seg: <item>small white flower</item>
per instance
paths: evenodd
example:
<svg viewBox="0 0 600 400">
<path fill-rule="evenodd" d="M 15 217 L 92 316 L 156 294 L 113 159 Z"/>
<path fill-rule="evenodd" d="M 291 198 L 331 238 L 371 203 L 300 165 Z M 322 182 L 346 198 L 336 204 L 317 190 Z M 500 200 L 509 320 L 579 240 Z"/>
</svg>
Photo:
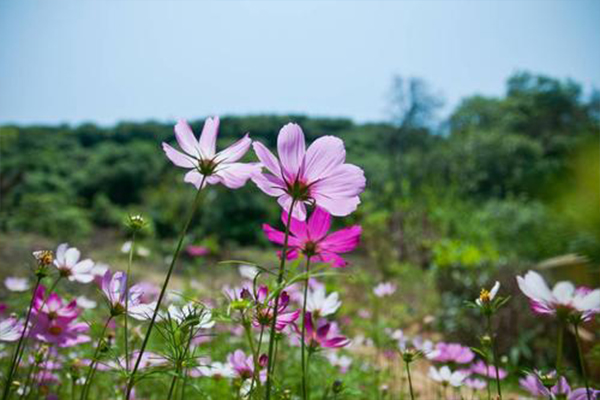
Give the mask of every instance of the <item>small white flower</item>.
<svg viewBox="0 0 600 400">
<path fill-rule="evenodd" d="M 22 292 L 26 291 L 31 287 L 27 278 L 13 277 L 7 277 L 4 282 L 5 285 L 8 290 L 14 292 Z"/>
<path fill-rule="evenodd" d="M 390 296 L 395 293 L 397 289 L 396 285 L 390 282 L 383 282 L 379 284 L 373 289 L 373 292 L 376 296 L 380 298 L 388 296 Z"/>
<path fill-rule="evenodd" d="M 324 287 L 318 287 L 315 289 L 309 289 L 307 292 L 307 311 L 317 314 L 321 317 L 334 314 L 340 307 L 342 303 L 339 299 L 338 293 L 334 292 L 327 295 Z"/>
<path fill-rule="evenodd" d="M 483 304 L 483 301 L 489 302 L 493 301 L 498 292 L 500 287 L 500 284 L 497 280 L 489 292 L 485 289 L 482 289 L 480 297 L 476 299 L 476 304 L 480 306 Z"/>
<path fill-rule="evenodd" d="M 196 316 L 200 318 L 195 326 L 196 328 L 203 329 L 208 329 L 212 328 L 215 324 L 215 322 L 212 318 L 212 314 L 210 310 L 202 308 L 197 304 L 193 303 L 188 303 L 182 307 L 178 307 L 174 305 L 170 305 L 168 308 L 168 313 L 171 318 L 175 320 L 180 324 L 188 317 Z"/>
<path fill-rule="evenodd" d="M 431 366 L 429 370 L 429 377 L 435 381 L 441 383 L 445 385 L 449 384 L 454 387 L 460 387 L 468 376 L 469 375 L 460 371 L 456 371 L 452 372 L 448 366 L 442 366 L 439 370 L 432 366 Z"/>
<path fill-rule="evenodd" d="M 202 376 L 211 377 L 234 378 L 236 374 L 232 367 L 229 363 L 215 362 L 210 363 L 212 364 L 198 366 L 197 370 Z"/>
<path fill-rule="evenodd" d="M 82 296 L 77 297 L 76 300 L 78 306 L 84 309 L 92 309 L 96 308 L 97 304 L 97 302 L 82 295 Z"/>
<path fill-rule="evenodd" d="M 56 253 L 56 259 L 54 260 L 54 264 L 62 276 L 66 277 L 71 281 L 76 281 L 82 283 L 88 283 L 94 280 L 94 276 L 91 272 L 94 266 L 94 262 L 90 259 L 80 260 L 81 253 L 78 249 L 73 247 L 69 248 L 67 243 L 63 243 L 58 246 Z"/>
</svg>

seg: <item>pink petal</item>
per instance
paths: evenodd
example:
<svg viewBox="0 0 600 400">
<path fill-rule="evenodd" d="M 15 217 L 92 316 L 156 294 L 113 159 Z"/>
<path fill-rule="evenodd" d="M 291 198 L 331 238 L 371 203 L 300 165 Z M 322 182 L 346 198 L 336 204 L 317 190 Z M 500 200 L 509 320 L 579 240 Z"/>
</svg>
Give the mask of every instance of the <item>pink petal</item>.
<svg viewBox="0 0 600 400">
<path fill-rule="evenodd" d="M 299 169 L 303 162 L 305 153 L 305 142 L 304 135 L 299 125 L 291 123 L 289 123 L 280 130 L 278 137 L 278 154 L 280 158 L 281 164 L 286 174 L 286 178 L 290 177 L 295 178 L 298 174 Z"/>
<path fill-rule="evenodd" d="M 307 224 L 303 221 L 301 221 L 293 217 L 292 217 L 290 221 L 290 233 L 292 234 L 301 241 L 306 241 L 308 238 Z M 286 225 L 288 220 L 289 215 L 285 210 L 282 214 L 281 218 L 284 226 Z"/>
<path fill-rule="evenodd" d="M 268 148 L 259 142 L 253 142 L 252 145 L 255 153 L 260 161 L 268 170 L 270 172 L 277 177 L 280 178 L 282 177 L 281 169 L 278 160 Z"/>
<path fill-rule="evenodd" d="M 251 176 L 252 181 L 267 195 L 277 197 L 281 196 L 285 194 L 285 183 L 279 178 L 275 176 L 270 174 L 257 173 Z"/>
<path fill-rule="evenodd" d="M 343 141 L 337 137 L 331 136 L 325 136 L 317 139 L 310 145 L 306 153 L 305 166 L 304 175 L 309 182 L 313 182 L 327 175 L 336 167 L 344 163 L 346 154 Z"/>
<path fill-rule="evenodd" d="M 316 260 L 325 263 L 330 263 L 333 267 L 338 268 L 342 268 L 347 266 L 347 262 L 343 258 L 337 254 L 329 251 L 321 251 L 318 255 Z"/>
<path fill-rule="evenodd" d="M 256 164 L 233 163 L 231 164 L 227 164 L 220 168 L 215 175 L 220 178 L 220 181 L 227 187 L 231 189 L 236 189 L 242 187 L 252 175 L 257 173 L 260 167 Z"/>
<path fill-rule="evenodd" d="M 327 211 L 320 207 L 316 207 L 310 217 L 308 221 L 308 230 L 310 239 L 314 241 L 320 241 L 326 235 L 330 228 L 331 224 L 331 215 Z"/>
<path fill-rule="evenodd" d="M 332 198 L 318 194 L 313 197 L 317 205 L 325 209 L 334 216 L 342 217 L 350 214 L 355 211 L 360 202 L 359 196 L 344 198 Z"/>
<path fill-rule="evenodd" d="M 186 153 L 194 157 L 198 157 L 200 156 L 196 139 L 191 128 L 188 123 L 184 120 L 179 120 L 174 128 L 175 136 L 180 148 Z"/>
<path fill-rule="evenodd" d="M 244 137 L 222 151 L 217 154 L 216 159 L 219 162 L 225 162 L 232 163 L 237 161 L 243 157 L 248 150 L 252 142 L 247 133 Z"/>
<path fill-rule="evenodd" d="M 179 167 L 186 168 L 195 168 L 197 162 L 189 156 L 182 153 L 172 147 L 166 143 L 162 143 L 163 150 L 169 159 L 174 164 Z"/>
<path fill-rule="evenodd" d="M 293 213 L 293 217 L 303 222 L 306 218 L 306 208 L 304 204 L 297 201 L 294 206 Z M 289 195 L 285 194 L 278 198 L 279 205 L 283 208 L 285 212 L 289 212 L 292 203 L 292 199 Z"/>
<path fill-rule="evenodd" d="M 202 182 L 203 176 L 204 175 L 200 174 L 197 170 L 190 170 L 184 177 L 184 181 L 190 183 L 192 183 L 198 190 L 201 189 L 200 186 Z M 205 181 L 203 186 L 206 186 L 211 177 L 210 177 Z"/>
<path fill-rule="evenodd" d="M 363 170 L 356 166 L 351 164 L 342 164 L 331 170 L 329 175 L 321 179 L 312 186 L 311 193 L 320 194 L 329 198 L 352 197 L 359 195 L 365 189 L 366 181 Z"/>
<path fill-rule="evenodd" d="M 268 240 L 272 242 L 280 245 L 284 245 L 284 237 L 285 233 L 275 229 L 267 224 L 263 224 L 262 228 L 264 233 Z M 300 241 L 291 234 L 288 238 L 288 246 L 295 247 L 300 245 Z M 289 252 L 288 257 L 289 259 Z"/>
<path fill-rule="evenodd" d="M 358 246 L 362 229 L 360 226 L 356 225 L 351 227 L 342 229 L 329 235 L 321 242 L 321 246 L 326 250 L 337 253 L 345 253 L 354 250 Z"/>
<path fill-rule="evenodd" d="M 202 154 L 202 156 L 209 159 L 214 157 L 216 150 L 216 142 L 220 120 L 218 116 L 213 118 L 206 118 L 204 125 L 199 141 L 199 148 Z"/>
</svg>

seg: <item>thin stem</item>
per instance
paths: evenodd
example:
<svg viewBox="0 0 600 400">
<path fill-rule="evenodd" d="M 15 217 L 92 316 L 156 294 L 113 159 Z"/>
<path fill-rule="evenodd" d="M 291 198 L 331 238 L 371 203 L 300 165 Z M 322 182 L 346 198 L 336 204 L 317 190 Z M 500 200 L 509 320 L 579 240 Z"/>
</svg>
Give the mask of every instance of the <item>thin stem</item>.
<svg viewBox="0 0 600 400">
<path fill-rule="evenodd" d="M 564 327 L 562 321 L 560 321 L 559 324 L 558 329 L 557 348 L 556 365 L 556 369 L 557 375 L 561 376 L 562 366 L 562 359 L 563 345 L 564 331 Z"/>
<path fill-rule="evenodd" d="M 105 323 L 99 338 L 93 357 L 91 361 L 86 379 L 83 386 L 81 396 L 81 400 L 87 399 L 89 390 L 97 365 L 98 358 L 106 332 L 108 326 L 112 319 L 112 316 L 110 316 Z"/>
<path fill-rule="evenodd" d="M 310 371 L 309 366 L 310 368 L 310 362 L 312 354 L 312 353 L 313 352 L 309 351 L 307 356 L 306 363 L 306 384 L 308 389 L 310 376 Z M 308 390 L 306 393 L 306 399 L 309 400 L 310 398 L 310 393 Z"/>
<path fill-rule="evenodd" d="M 129 362 L 128 329 L 129 290 L 129 284 L 130 274 L 133 258 L 135 243 L 136 231 L 134 230 L 132 234 L 131 240 L 131 244 L 129 252 L 127 271 L 126 275 L 125 284 L 125 303 L 124 326 L 124 330 L 123 335 L 125 355 L 125 361 L 126 373 L 129 374 Z"/>
<path fill-rule="evenodd" d="M 588 378 L 585 366 L 585 361 L 583 357 L 583 353 L 581 347 L 581 341 L 579 336 L 578 329 L 579 323 L 573 323 L 574 327 L 577 347 L 580 366 L 584 380 L 586 391 L 587 400 L 591 400 L 591 394 L 589 386 Z"/>
<path fill-rule="evenodd" d="M 302 313 L 301 345 L 301 352 L 302 374 L 302 387 L 303 399 L 306 400 L 308 399 L 308 395 L 307 370 L 305 358 L 306 349 L 305 338 L 306 327 L 305 320 L 307 300 L 308 288 L 309 284 L 310 264 L 310 255 L 306 259 L 306 278 L 304 288 L 304 293 Z"/>
<path fill-rule="evenodd" d="M 195 213 L 195 211 L 200 202 L 202 190 L 207 175 L 203 175 L 203 177 L 196 195 L 193 205 L 186 222 L 180 234 L 179 240 L 173 255 L 167 274 L 163 283 L 161 291 L 158 298 L 156 306 L 141 347 L 135 364 L 130 377 L 129 378 L 126 391 L 126 400 L 130 399 L 132 389 L 135 383 L 135 376 L 139 367 L 157 317 L 159 309 L 166 292 L 167 287 L 182 246 L 187 231 Z"/>
<path fill-rule="evenodd" d="M 194 336 L 195 332 L 193 328 L 194 327 L 190 327 L 190 331 L 188 341 L 187 339 L 186 345 L 180 359 L 178 361 L 176 369 L 175 374 L 172 381 L 167 400 L 171 400 L 177 382 L 179 377 L 179 375 L 182 371 L 182 366 L 185 361 L 189 349 L 191 345 L 191 342 Z"/>
<path fill-rule="evenodd" d="M 276 322 L 278 313 L 279 299 L 279 292 L 275 298 L 273 313 L 273 317 L 270 329 L 268 355 L 267 375 L 265 399 L 269 400 L 271 395 L 272 377 L 272 366 L 274 366 L 273 360 L 276 331 Z M 288 244 L 291 220 L 294 207 L 296 203 L 296 199 L 293 199 L 289 211 L 287 222 L 285 228 L 285 232 L 283 248 L 280 263 L 277 283 L 278 287 L 282 284 L 285 268 L 285 264 L 287 257 Z"/>
<path fill-rule="evenodd" d="M 410 392 L 411 400 L 415 400 L 414 396 L 412 382 L 410 371 L 410 369 L 409 362 L 405 362 L 408 380 Z"/>
<path fill-rule="evenodd" d="M 254 387 L 255 381 L 260 389 L 260 379 L 256 379 L 260 376 L 259 375 L 257 370 L 255 370 L 255 374 L 253 375 L 249 392 L 251 394 Z M 257 355 L 260 356 L 260 354 L 262 342 L 264 331 L 264 327 L 265 326 L 261 325 L 257 349 Z"/>
<path fill-rule="evenodd" d="M 171 400 L 174 389 L 177 382 L 179 370 L 178 372 L 178 368 L 174 376 L 173 376 L 168 394 L 167 400 Z"/>
<path fill-rule="evenodd" d="M 486 369 L 486 375 L 485 377 L 486 381 L 487 385 L 486 383 L 487 394 L 488 400 L 491 400 L 491 391 L 490 378 L 488 373 L 487 372 L 488 370 L 489 372 L 489 354 L 486 350 L 485 365 Z"/>
<path fill-rule="evenodd" d="M 16 359 L 20 359 L 19 354 L 23 345 L 23 341 L 25 336 L 31 315 L 32 310 L 35 299 L 35 295 L 39 287 L 42 278 L 39 276 L 33 290 L 31 300 L 28 309 L 23 329 L 16 348 L 10 365 L 5 383 L 2 400 L 7 400 L 9 395 L 13 376 L 18 364 Z"/>
<path fill-rule="evenodd" d="M 487 326 L 488 334 L 490 338 L 491 342 L 492 353 L 494 362 L 496 382 L 497 386 L 497 392 L 500 400 L 502 399 L 502 395 L 499 374 L 498 359 L 496 349 L 496 343 L 494 335 L 491 328 L 491 315 L 487 314 Z M 487 370 L 486 373 L 490 373 Z"/>
</svg>

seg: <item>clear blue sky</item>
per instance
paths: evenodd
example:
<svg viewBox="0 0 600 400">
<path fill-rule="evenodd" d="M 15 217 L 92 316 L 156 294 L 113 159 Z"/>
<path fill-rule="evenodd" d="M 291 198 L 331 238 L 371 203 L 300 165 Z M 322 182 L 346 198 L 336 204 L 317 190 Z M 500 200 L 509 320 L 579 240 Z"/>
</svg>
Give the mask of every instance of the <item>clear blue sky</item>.
<svg viewBox="0 0 600 400">
<path fill-rule="evenodd" d="M 462 97 L 476 93 L 494 95 L 503 93 L 505 80 L 513 71 L 525 69 L 562 78 L 571 77 L 589 87 L 600 88 L 600 1 L 573 0 L 569 1 L 398 1 L 394 2 L 248 1 L 104 1 L 0 0 L 0 123 L 79 123 L 86 120 L 108 125 L 120 120 L 167 120 L 182 117 L 191 119 L 210 114 L 302 113 L 323 116 L 347 116 L 359 121 L 387 119 L 387 99 L 393 74 L 422 77 L 447 100 L 447 110 Z"/>
</svg>

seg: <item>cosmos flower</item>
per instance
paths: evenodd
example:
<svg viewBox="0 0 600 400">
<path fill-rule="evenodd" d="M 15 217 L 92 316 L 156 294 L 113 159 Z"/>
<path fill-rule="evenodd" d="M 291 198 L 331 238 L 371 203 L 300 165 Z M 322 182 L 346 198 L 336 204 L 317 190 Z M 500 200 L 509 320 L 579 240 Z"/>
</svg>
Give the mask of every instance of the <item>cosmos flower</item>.
<svg viewBox="0 0 600 400">
<path fill-rule="evenodd" d="M 334 314 L 340 307 L 342 303 L 339 299 L 338 293 L 334 292 L 327 295 L 324 287 L 320 287 L 313 289 L 308 289 L 307 293 L 306 310 L 312 313 L 317 318 Z"/>
<path fill-rule="evenodd" d="M 113 316 L 121 315 L 125 312 L 126 306 L 127 276 L 123 271 L 118 271 L 113 274 L 109 269 L 104 274 L 101 284 L 101 289 L 108 303 Z M 127 302 L 128 315 L 139 320 L 145 320 L 150 318 L 156 306 L 156 302 L 147 303 L 143 303 L 144 285 L 134 285 L 129 288 L 129 298 Z"/>
<path fill-rule="evenodd" d="M 345 374 L 349 369 L 353 362 L 351 358 L 345 355 L 338 355 L 338 353 L 334 351 L 330 351 L 326 353 L 326 357 L 332 366 L 339 368 L 340 373 Z"/>
<path fill-rule="evenodd" d="M 454 387 L 458 387 L 462 386 L 463 382 L 469 375 L 461 371 L 451 371 L 448 366 L 442 366 L 439 370 L 432 366 L 429 369 L 429 377 L 433 380 L 444 385 L 450 385 Z"/>
<path fill-rule="evenodd" d="M 475 390 L 482 390 L 486 388 L 487 386 L 487 382 L 481 379 L 473 378 L 466 378 L 464 382 L 465 386 Z"/>
<path fill-rule="evenodd" d="M 4 281 L 5 286 L 9 291 L 16 292 L 23 292 L 29 289 L 30 287 L 29 282 L 27 278 L 13 277 L 7 277 Z"/>
<path fill-rule="evenodd" d="M 7 318 L 0 319 L 0 341 L 12 342 L 18 340 L 23 330 L 23 324 L 15 317 L 11 316 Z"/>
<path fill-rule="evenodd" d="M 81 255 L 79 249 L 72 247 L 70 249 L 67 243 L 61 243 L 56 250 L 56 257 L 54 260 L 54 264 L 61 276 L 69 279 L 69 281 L 76 281 L 82 283 L 88 283 L 94 280 L 94 275 L 92 272 L 94 266 L 94 262 L 90 259 L 80 260 Z"/>
<path fill-rule="evenodd" d="M 346 346 L 351 343 L 349 339 L 339 334 L 337 326 L 332 323 L 325 320 L 320 320 L 316 326 L 313 322 L 313 318 L 312 313 L 308 312 L 305 315 L 305 329 L 306 331 L 305 342 L 309 349 L 316 350 L 322 348 L 340 348 Z M 301 334 L 299 328 L 297 333 Z"/>
<path fill-rule="evenodd" d="M 571 389 L 566 379 L 562 376 L 557 379 L 555 385 L 548 390 L 544 385 L 538 373 L 529 373 L 524 378 L 519 379 L 519 385 L 525 390 L 533 396 L 547 398 L 552 396 L 553 397 L 557 395 L 563 395 L 570 399 Z M 547 375 L 550 376 L 556 376 L 555 371 Z M 585 388 L 584 390 L 584 396 L 585 394 Z"/>
<path fill-rule="evenodd" d="M 480 295 L 475 301 L 477 305 L 481 306 L 485 304 L 489 303 L 493 301 L 498 292 L 500 287 L 500 284 L 497 280 L 494 285 L 490 291 L 486 290 L 487 289 L 482 289 Z"/>
<path fill-rule="evenodd" d="M 45 287 L 41 284 L 35 293 L 32 311 L 32 315 L 41 317 L 44 316 L 51 320 L 55 320 L 55 319 L 66 322 L 70 322 L 77 318 L 79 312 L 77 308 L 77 301 L 73 300 L 67 303 L 56 293 L 51 293 L 45 301 Z"/>
<path fill-rule="evenodd" d="M 82 295 L 76 298 L 76 302 L 78 307 L 85 309 L 92 309 L 96 308 L 97 304 L 97 302 Z"/>
<path fill-rule="evenodd" d="M 354 165 L 345 163 L 346 153 L 342 139 L 331 136 L 324 136 L 316 140 L 306 149 L 304 133 L 298 124 L 289 123 L 279 131 L 277 149 L 279 159 L 266 147 L 257 141 L 252 144 L 255 152 L 267 172 L 252 175 L 252 180 L 265 194 L 278 198 L 278 202 L 283 209 L 289 213 L 293 200 L 297 200 L 292 213 L 295 218 L 302 221 L 306 219 L 306 205 L 317 205 L 335 216 L 345 216 L 355 211 L 360 202 L 359 195 L 364 189 L 366 182 L 362 169 Z"/>
<path fill-rule="evenodd" d="M 472 373 L 494 379 L 496 378 L 496 373 L 494 365 L 487 365 L 481 360 L 477 361 L 477 362 L 470 366 L 469 371 Z M 498 368 L 498 378 L 502 380 L 502 379 L 506 378 L 507 374 L 506 370 L 502 369 L 503 368 Z"/>
<path fill-rule="evenodd" d="M 600 313 L 600 289 L 593 290 L 583 287 L 577 288 L 571 283 L 567 281 L 562 281 L 557 283 L 551 291 L 542 276 L 534 271 L 528 271 L 524 277 L 517 276 L 517 280 L 519 288 L 529 299 L 531 307 L 534 313 L 542 315 L 558 315 L 564 317 L 575 317 L 584 321 L 589 321 L 595 314 Z"/>
<path fill-rule="evenodd" d="M 381 298 L 392 295 L 396 292 L 397 288 L 398 287 L 394 284 L 390 282 L 382 282 L 377 285 L 373 290 L 374 295 L 377 297 Z"/>
<path fill-rule="evenodd" d="M 466 364 L 471 362 L 474 358 L 475 354 L 469 347 L 463 346 L 458 343 L 449 343 L 441 342 L 436 344 L 435 350 L 428 354 L 428 359 L 436 362 L 445 363 L 453 362 L 459 364 Z"/>
<path fill-rule="evenodd" d="M 328 234 L 331 224 L 331 215 L 321 207 L 317 207 L 309 218 L 307 223 L 292 217 L 290 227 L 290 235 L 288 239 L 289 250 L 287 254 L 287 259 L 295 259 L 301 253 L 317 262 L 330 263 L 335 267 L 344 267 L 348 263 L 338 254 L 350 252 L 355 249 L 360 241 L 361 227 L 356 225 Z M 280 245 L 284 245 L 285 234 L 267 224 L 263 224 L 263 230 L 270 241 Z M 283 212 L 282 219 L 285 225 L 288 219 L 288 214 Z"/>
<path fill-rule="evenodd" d="M 233 368 L 229 362 L 225 363 L 221 362 L 211 362 L 209 361 L 198 366 L 193 370 L 191 371 L 191 375 L 194 377 L 202 376 L 216 378 L 232 378 L 236 376 L 236 372 Z"/>
<path fill-rule="evenodd" d="M 255 301 L 256 305 L 256 311 L 254 319 L 254 326 L 259 327 L 269 327 L 272 321 L 275 299 L 270 300 L 267 305 L 268 293 L 268 288 L 264 285 L 259 288 Z M 287 311 L 288 306 L 290 303 L 290 298 L 287 291 L 283 291 L 279 296 L 277 319 L 275 326 L 277 331 L 282 331 L 287 326 L 297 320 L 300 314 L 300 310 L 292 311 Z M 251 296 L 251 291 L 246 294 Z"/>
<path fill-rule="evenodd" d="M 89 342 L 91 338 L 85 334 L 89 329 L 88 324 L 81 322 L 77 322 L 73 320 L 54 319 L 50 318 L 45 314 L 40 314 L 38 320 L 31 331 L 30 335 L 38 340 L 56 345 L 59 347 L 71 347 L 83 343 Z"/>
<path fill-rule="evenodd" d="M 179 307 L 173 304 L 168 307 L 168 313 L 171 318 L 175 320 L 178 324 L 182 324 L 186 320 L 190 321 L 193 320 L 194 324 L 193 326 L 197 329 L 210 329 L 215 325 L 215 321 L 213 320 L 211 311 L 195 303 L 188 303 L 183 306 Z"/>
<path fill-rule="evenodd" d="M 229 355 L 228 360 L 231 366 L 235 372 L 240 378 L 244 379 L 248 379 L 252 377 L 254 373 L 254 363 L 252 355 L 246 356 L 244 352 L 238 349 Z"/>
<path fill-rule="evenodd" d="M 240 140 L 220 152 L 216 153 L 216 143 L 220 121 L 218 117 L 206 119 L 202 132 L 197 141 L 192 130 L 186 121 L 180 120 L 175 127 L 175 135 L 182 152 L 175 149 L 167 143 L 161 144 L 166 155 L 175 165 L 189 170 L 184 177 L 184 181 L 193 184 L 198 190 L 204 178 L 204 184 L 222 184 L 231 189 L 241 188 L 251 176 L 260 170 L 260 166 L 255 163 L 238 163 L 248 150 L 251 144 L 251 140 L 247 134 Z"/>
</svg>

